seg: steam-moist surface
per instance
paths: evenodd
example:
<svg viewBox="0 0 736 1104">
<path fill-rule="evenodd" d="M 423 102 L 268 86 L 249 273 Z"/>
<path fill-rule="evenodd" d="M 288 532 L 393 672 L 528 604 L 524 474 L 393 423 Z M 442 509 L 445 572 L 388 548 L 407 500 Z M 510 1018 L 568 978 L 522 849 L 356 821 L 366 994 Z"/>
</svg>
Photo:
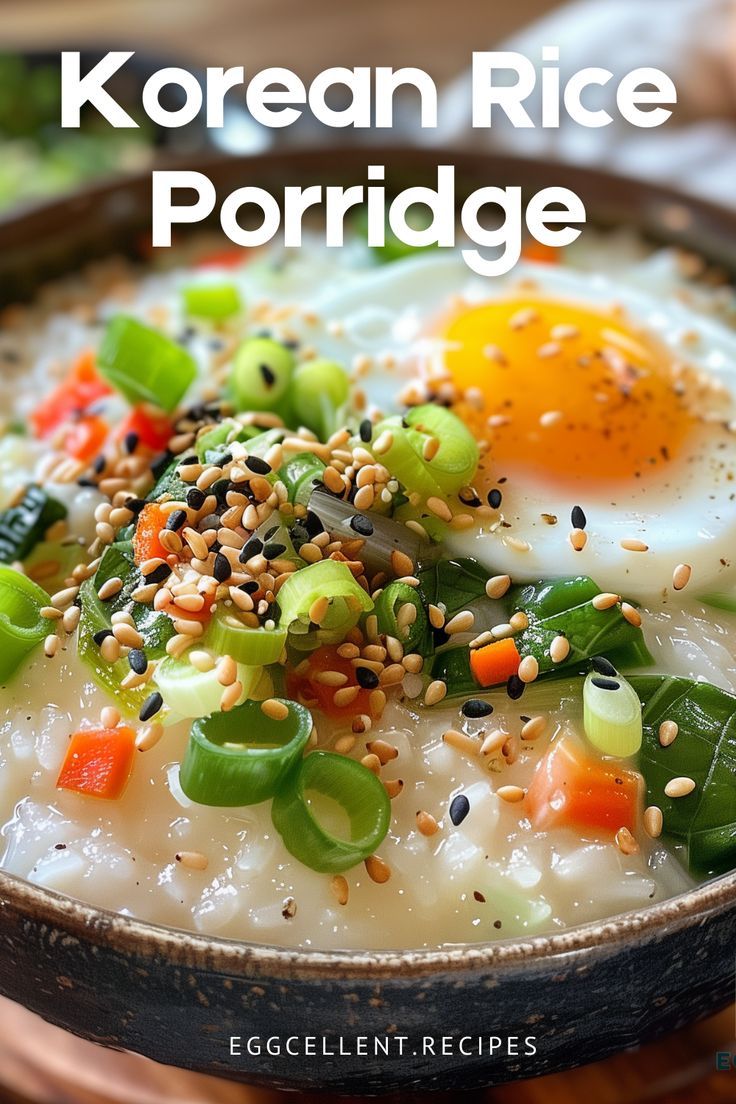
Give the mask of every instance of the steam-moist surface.
<svg viewBox="0 0 736 1104">
<path fill-rule="evenodd" d="M 393 872 L 388 884 L 375 885 L 361 866 L 348 873 L 349 904 L 337 905 L 328 878 L 292 860 L 273 829 L 268 805 L 228 810 L 193 805 L 178 788 L 178 766 L 189 734 L 187 725 L 171 727 L 157 747 L 137 756 L 129 788 L 118 802 L 96 801 L 54 786 L 72 732 L 97 719 L 107 700 L 76 656 L 73 638 L 52 662 L 37 653 L 0 697 L 0 818 L 4 822 L 1 867 L 35 883 L 146 920 L 252 941 L 318 948 L 401 948 L 469 942 L 556 930 L 662 900 L 691 884 L 675 856 L 658 841 L 643 842 L 641 853 L 625 856 L 612 841 L 558 829 L 536 833 L 515 806 L 497 799 L 499 785 L 526 785 L 549 742 L 565 731 L 582 732 L 580 701 L 560 695 L 559 685 L 531 687 L 519 704 L 500 693 L 489 695 L 496 712 L 485 721 L 464 721 L 457 702 L 428 709 L 412 699 L 390 704 L 382 721 L 356 743 L 354 758 L 365 755 L 365 741 L 383 736 L 399 749 L 399 756 L 382 774 L 405 782 L 381 854 Z M 399 276 L 387 269 L 385 295 L 377 272 L 362 276 L 363 258 L 358 248 L 336 261 L 320 251 L 304 254 L 277 272 L 264 265 L 241 277 L 249 304 L 264 298 L 310 306 L 339 325 L 318 330 L 307 313 L 293 325 L 330 356 L 330 341 L 353 351 L 367 347 L 379 364 L 389 330 L 397 342 L 395 319 L 387 329 L 386 312 L 404 308 L 390 286 Z M 736 690 L 736 619 L 689 600 L 662 598 L 662 588 L 644 575 L 640 594 L 634 569 L 626 594 L 643 601 L 644 631 L 657 670 L 703 679 Z M 77 294 L 69 294 L 75 309 L 56 312 L 41 331 L 34 323 L 25 336 L 0 337 L 0 346 L 26 349 L 1 382 L 3 409 L 26 415 L 69 358 L 98 340 L 97 322 Z M 612 282 L 593 282 L 599 298 L 642 286 L 676 298 L 681 282 L 672 255 L 642 256 L 637 242 L 597 244 L 596 266 L 616 274 Z M 535 743 L 522 743 L 517 761 L 510 765 L 466 756 L 442 742 L 442 733 L 452 727 L 474 734 L 491 727 L 518 734 L 521 714 L 548 716 L 546 732 Z M 101 318 L 122 309 L 147 317 L 164 306 L 174 329 L 183 273 L 119 285 L 99 309 Z M 40 448 L 19 437 L 0 443 L 0 498 L 38 470 Z M 70 507 L 70 528 L 90 540 L 96 491 L 50 485 L 48 489 Z M 414 294 L 436 294 L 452 277 L 452 259 L 409 282 Z M 393 392 L 390 371 L 362 381 L 369 397 L 385 407 Z M 204 335 L 190 345 L 203 368 L 202 395 L 217 351 Z M 616 565 L 601 557 L 592 573 L 601 586 L 621 584 Z M 430 839 L 418 833 L 415 817 L 418 808 L 435 814 L 441 829 Z M 453 795 L 467 794 L 472 811 L 455 827 L 447 814 Z M 204 872 L 175 862 L 176 852 L 201 851 L 210 860 Z M 404 340 L 411 340 L 419 326 L 405 283 Z M 342 732 L 316 716 L 320 747 L 330 748 Z M 493 562 L 500 545 L 488 536 L 484 545 L 457 549 Z M 728 348 L 734 337 L 712 318 L 702 325 Z M 712 295 L 689 306 L 688 322 L 713 309 Z M 548 575 L 568 569 L 552 561 Z M 673 318 L 681 320 L 681 305 L 673 305 Z M 297 912 L 283 914 L 291 898 Z M 580 268 L 591 262 L 578 254 Z"/>
</svg>

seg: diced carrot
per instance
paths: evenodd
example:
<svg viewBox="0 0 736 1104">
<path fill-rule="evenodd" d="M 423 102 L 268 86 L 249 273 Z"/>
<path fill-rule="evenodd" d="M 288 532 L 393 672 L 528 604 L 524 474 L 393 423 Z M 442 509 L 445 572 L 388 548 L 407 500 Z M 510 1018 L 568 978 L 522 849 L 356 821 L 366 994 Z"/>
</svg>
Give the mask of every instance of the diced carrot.
<svg viewBox="0 0 736 1104">
<path fill-rule="evenodd" d="M 124 791 L 130 775 L 135 754 L 135 732 L 130 728 L 123 725 L 113 729 L 94 729 L 78 731 L 72 736 L 66 756 L 57 780 L 57 787 L 91 796 L 113 800 L 118 799 Z"/>
<path fill-rule="evenodd" d="M 173 605 L 168 607 L 169 614 L 173 617 L 182 617 L 187 620 L 193 620 L 205 623 L 212 617 L 212 609 L 215 599 L 215 595 L 206 593 L 202 595 L 205 603 L 200 611 L 189 611 L 183 612 L 180 610 L 174 612 L 176 608 Z"/>
<path fill-rule="evenodd" d="M 158 504 L 149 503 L 143 509 L 139 515 L 133 540 L 133 546 L 135 563 L 139 566 L 150 559 L 157 558 L 166 559 L 169 554 L 161 543 L 159 536 L 160 531 L 164 529 L 169 515 Z"/>
<path fill-rule="evenodd" d="M 78 358 L 65 380 L 35 408 L 30 418 L 36 436 L 43 438 L 49 436 L 54 430 L 73 417 L 86 412 L 91 405 L 112 392 L 111 388 L 97 373 L 94 356 L 91 352 L 85 352 Z"/>
<path fill-rule="evenodd" d="M 470 651 L 470 667 L 475 678 L 481 686 L 488 687 L 504 683 L 513 675 L 518 672 L 521 658 L 513 638 L 509 637 Z"/>
<path fill-rule="evenodd" d="M 531 239 L 522 247 L 522 259 L 538 263 L 554 265 L 560 263 L 562 251 L 559 247 L 550 246 L 539 242 L 535 239 Z"/>
<path fill-rule="evenodd" d="M 174 432 L 173 424 L 167 414 L 148 404 L 141 404 L 133 408 L 120 427 L 119 433 L 121 440 L 131 434 L 135 434 L 142 445 L 155 452 L 159 452 L 165 449 Z"/>
<path fill-rule="evenodd" d="M 546 830 L 556 825 L 615 833 L 621 826 L 635 832 L 644 791 L 642 776 L 637 772 L 624 769 L 619 765 L 591 756 L 576 738 L 564 736 L 554 741 L 535 771 L 525 799 L 526 809 L 535 829 Z"/>
<path fill-rule="evenodd" d="M 85 415 L 71 425 L 64 439 L 64 450 L 72 457 L 84 462 L 88 462 L 98 455 L 107 440 L 109 429 L 108 425 L 99 415 Z"/>
<path fill-rule="evenodd" d="M 362 714 L 369 714 L 370 690 L 360 688 L 356 676 L 356 669 L 350 660 L 338 655 L 337 646 L 323 646 L 310 654 L 308 659 L 309 667 L 307 673 L 298 675 L 292 670 L 287 675 L 287 691 L 294 700 L 316 701 L 320 709 L 328 716 L 338 719 L 346 719 Z M 351 703 L 343 706 L 337 706 L 334 701 L 335 691 L 349 687 L 358 687 L 358 693 Z M 317 675 L 329 671 L 345 675 L 347 680 L 341 688 L 318 681 Z"/>
</svg>

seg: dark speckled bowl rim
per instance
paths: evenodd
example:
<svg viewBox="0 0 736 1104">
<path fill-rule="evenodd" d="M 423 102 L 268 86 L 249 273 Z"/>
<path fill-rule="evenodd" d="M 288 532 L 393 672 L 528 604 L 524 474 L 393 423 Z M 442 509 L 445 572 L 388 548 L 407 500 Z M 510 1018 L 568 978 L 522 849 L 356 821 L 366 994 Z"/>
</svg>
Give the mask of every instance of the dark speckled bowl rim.
<svg viewBox="0 0 736 1104">
<path fill-rule="evenodd" d="M 55 937 L 96 945 L 144 960 L 154 955 L 176 966 L 281 980 L 421 978 L 439 973 L 460 975 L 479 969 L 502 972 L 548 966 L 550 961 L 607 956 L 623 945 L 655 940 L 687 927 L 697 928 L 736 904 L 736 870 L 659 903 L 544 935 L 426 949 L 388 950 L 309 950 L 248 942 L 164 926 L 91 905 L 0 870 L 0 910 L 48 927 Z M 201 157 L 195 166 L 191 157 L 185 167 L 211 174 L 221 184 L 248 170 L 267 179 L 298 171 L 302 180 L 310 171 L 327 182 L 325 168 L 338 156 L 340 178 L 361 173 L 367 164 L 383 163 L 408 176 L 453 162 L 461 179 L 543 188 L 552 183 L 576 189 L 588 206 L 593 205 L 597 222 L 626 224 L 664 243 L 702 250 L 703 254 L 733 270 L 736 260 L 736 212 L 668 188 L 644 183 L 604 172 L 491 153 L 441 149 L 377 148 L 367 150 L 342 148 L 278 151 L 250 158 Z M 61 234 L 69 222 L 98 212 L 121 197 L 133 204 L 149 194 L 150 178 L 144 175 L 99 184 L 37 210 L 23 210 L 13 217 L 0 217 L 0 245 L 16 250 L 29 242 L 31 230 L 44 227 Z M 673 211 L 677 220 L 686 212 L 683 225 L 669 224 Z"/>
</svg>

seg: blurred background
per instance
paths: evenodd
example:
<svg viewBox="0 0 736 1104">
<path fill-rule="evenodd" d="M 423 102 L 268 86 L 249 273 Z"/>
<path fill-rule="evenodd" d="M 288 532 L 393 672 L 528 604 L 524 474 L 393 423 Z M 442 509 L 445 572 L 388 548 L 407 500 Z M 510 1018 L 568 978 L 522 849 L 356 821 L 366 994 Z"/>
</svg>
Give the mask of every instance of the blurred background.
<svg viewBox="0 0 736 1104">
<path fill-rule="evenodd" d="M 174 155 L 191 156 L 211 144 L 232 152 L 256 152 L 272 142 L 350 141 L 345 132 L 317 133 L 308 122 L 297 131 L 259 131 L 235 102 L 224 133 L 209 133 L 195 124 L 183 131 L 158 132 L 140 112 L 140 89 L 148 74 L 163 65 L 180 64 L 195 71 L 208 65 L 245 65 L 247 75 L 271 65 L 290 67 L 306 82 L 327 66 L 417 66 L 427 71 L 444 93 L 441 127 L 435 136 L 407 128 L 393 136 L 399 142 L 491 143 L 544 157 L 607 165 L 621 172 L 658 179 L 733 204 L 736 193 L 736 0 L 582 0 L 570 6 L 545 0 L 375 0 L 363 4 L 332 0 L 55 0 L 0 0 L 0 218 L 12 217 L 14 211 L 102 177 L 143 170 Z M 493 49 L 502 43 L 538 58 L 542 43 L 560 44 L 563 72 L 601 64 L 622 73 L 641 64 L 659 66 L 672 76 L 681 95 L 672 124 L 653 134 L 615 125 L 596 132 L 563 126 L 559 132 L 470 132 L 467 71 L 473 49 Z M 50 1028 L 24 1011 L 0 1000 L 0 1102 L 156 1104 L 161 1101 L 269 1104 L 279 1096 L 157 1068 L 143 1059 L 107 1052 Z M 733 1010 L 644 1051 L 564 1076 L 482 1094 L 485 1101 L 501 1104 L 572 1104 L 595 1097 L 600 1104 L 627 1104 L 644 1099 L 672 1104 L 736 1100 L 736 1076 L 715 1074 L 715 1050 L 733 1048 Z M 59 52 L 64 48 L 89 51 L 89 63 L 111 48 L 138 51 L 115 90 L 117 97 L 142 124 L 140 131 L 114 131 L 91 112 L 80 131 L 62 131 L 59 125 Z M 589 107 L 611 103 L 609 90 Z"/>
</svg>

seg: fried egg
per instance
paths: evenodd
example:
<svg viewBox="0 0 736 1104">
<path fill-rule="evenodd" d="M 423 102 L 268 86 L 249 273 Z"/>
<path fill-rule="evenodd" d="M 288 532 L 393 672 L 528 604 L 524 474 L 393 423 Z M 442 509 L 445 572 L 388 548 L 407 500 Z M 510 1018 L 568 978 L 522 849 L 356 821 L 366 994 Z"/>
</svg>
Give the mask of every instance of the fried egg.
<svg viewBox="0 0 736 1104">
<path fill-rule="evenodd" d="M 447 533 L 453 553 L 474 556 L 490 570 L 521 580 L 561 574 L 590 574 L 602 588 L 643 601 L 666 594 L 678 564 L 690 565 L 693 591 L 702 594 L 736 581 L 736 439 L 732 388 L 736 388 L 736 335 L 717 320 L 695 313 L 662 278 L 651 294 L 617 276 L 614 281 L 558 267 L 527 263 L 508 278 L 490 281 L 470 276 L 459 257 L 434 255 L 413 258 L 349 282 L 341 292 L 313 300 L 320 321 L 309 337 L 321 353 L 359 367 L 367 409 L 396 410 L 413 386 L 446 396 L 482 445 L 482 459 L 474 486 L 480 500 L 494 505 L 494 513 L 466 531 Z M 573 507 L 585 517 L 585 537 L 571 541 Z"/>
</svg>

